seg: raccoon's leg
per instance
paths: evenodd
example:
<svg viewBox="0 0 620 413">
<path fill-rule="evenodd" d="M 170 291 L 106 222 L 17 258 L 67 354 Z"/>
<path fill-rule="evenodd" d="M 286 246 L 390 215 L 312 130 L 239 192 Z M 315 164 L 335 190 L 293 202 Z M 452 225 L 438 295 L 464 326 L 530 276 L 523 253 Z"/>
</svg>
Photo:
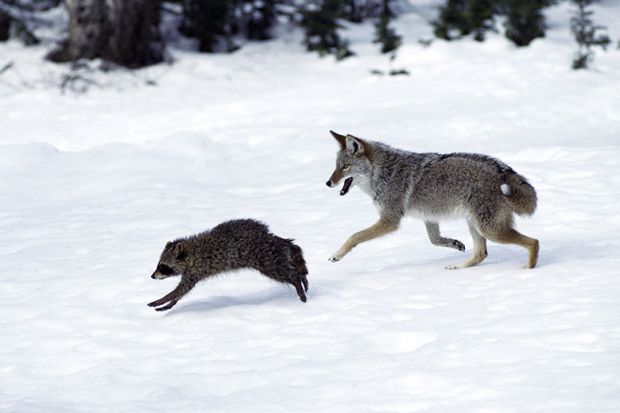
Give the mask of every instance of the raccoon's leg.
<svg viewBox="0 0 620 413">
<path fill-rule="evenodd" d="M 282 254 L 283 250 L 280 250 L 278 254 L 274 257 L 265 255 L 261 257 L 262 259 L 255 263 L 253 267 L 265 276 L 279 282 L 292 284 L 295 288 L 299 297 L 302 302 L 306 302 L 304 287 L 307 292 L 308 283 L 305 274 L 298 274 L 296 263 L 286 254 Z"/>
<path fill-rule="evenodd" d="M 308 272 L 301 248 L 293 243 L 292 241 L 288 240 L 290 247 L 290 255 L 293 262 L 297 270 L 300 275 L 307 275 Z"/>
<path fill-rule="evenodd" d="M 179 300 L 171 300 L 167 305 L 162 307 L 156 308 L 156 311 L 165 311 L 170 309 L 175 306 L 178 301 Z"/>
<path fill-rule="evenodd" d="M 148 306 L 152 307 L 156 307 L 166 303 L 170 302 L 167 306 L 155 309 L 159 311 L 167 310 L 171 308 L 185 295 L 194 287 L 196 283 L 195 281 L 191 281 L 187 278 L 183 277 L 179 285 L 171 292 L 165 296 L 148 304 Z"/>
<path fill-rule="evenodd" d="M 536 267 L 539 251 L 539 241 L 536 239 L 528 237 L 509 227 L 494 231 L 485 230 L 483 233 L 487 238 L 495 242 L 502 243 L 506 243 L 520 245 L 528 250 L 528 261 L 524 268 L 530 269 Z"/>
<path fill-rule="evenodd" d="M 433 245 L 447 247 L 459 250 L 460 251 L 465 251 L 465 245 L 461 241 L 454 239 L 442 237 L 440 234 L 440 230 L 438 222 L 425 221 L 426 228 L 429 239 Z"/>
<path fill-rule="evenodd" d="M 300 300 L 305 303 L 307 300 L 304 289 L 302 285 L 302 282 L 301 277 L 296 277 L 295 279 L 290 282 L 295 286 L 295 287 Z"/>
<path fill-rule="evenodd" d="M 472 257 L 468 260 L 462 263 L 448 266 L 445 268 L 451 270 L 465 268 L 477 265 L 481 262 L 487 257 L 488 253 L 487 251 L 486 240 L 474 226 L 471 221 L 467 221 L 468 225 L 469 231 L 472 237 L 474 245 L 474 253 Z"/>
<path fill-rule="evenodd" d="M 351 236 L 332 257 L 328 258 L 330 262 L 336 262 L 340 260 L 353 248 L 359 244 L 379 237 L 395 231 L 399 227 L 399 222 L 388 220 L 384 218 L 380 218 L 378 222 L 368 228 L 358 232 Z"/>
</svg>

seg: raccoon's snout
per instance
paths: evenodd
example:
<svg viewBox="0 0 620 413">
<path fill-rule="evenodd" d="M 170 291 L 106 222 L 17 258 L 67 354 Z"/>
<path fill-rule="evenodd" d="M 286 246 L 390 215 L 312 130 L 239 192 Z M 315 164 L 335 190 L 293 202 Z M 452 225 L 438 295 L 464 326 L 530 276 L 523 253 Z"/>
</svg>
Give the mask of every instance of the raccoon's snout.
<svg viewBox="0 0 620 413">
<path fill-rule="evenodd" d="M 170 277 L 170 275 L 165 275 L 159 272 L 160 271 L 155 271 L 151 276 L 152 279 L 157 279 L 159 280 L 164 279 Z"/>
<path fill-rule="evenodd" d="M 164 264 L 159 264 L 157 268 L 153 274 L 151 276 L 152 279 L 163 279 L 174 275 L 175 271 L 171 268 L 168 266 Z"/>
</svg>

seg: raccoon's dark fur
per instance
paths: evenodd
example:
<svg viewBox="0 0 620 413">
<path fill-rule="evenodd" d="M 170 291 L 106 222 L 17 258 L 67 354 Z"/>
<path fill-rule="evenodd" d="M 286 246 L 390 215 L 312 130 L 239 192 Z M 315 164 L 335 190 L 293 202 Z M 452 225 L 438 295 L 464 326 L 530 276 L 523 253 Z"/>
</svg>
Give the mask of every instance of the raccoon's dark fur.
<svg viewBox="0 0 620 413">
<path fill-rule="evenodd" d="M 293 284 L 301 301 L 306 302 L 305 292 L 308 290 L 307 269 L 301 248 L 288 239 L 281 238 L 271 233 L 265 224 L 251 219 L 227 221 L 208 231 L 192 236 L 168 242 L 161 255 L 157 268 L 150 278 L 161 279 L 176 275 L 181 275 L 181 282 L 172 292 L 158 300 L 147 304 L 159 311 L 167 310 L 171 308 L 200 281 L 226 271 L 244 268 L 253 268 L 270 278 L 280 282 Z"/>
</svg>

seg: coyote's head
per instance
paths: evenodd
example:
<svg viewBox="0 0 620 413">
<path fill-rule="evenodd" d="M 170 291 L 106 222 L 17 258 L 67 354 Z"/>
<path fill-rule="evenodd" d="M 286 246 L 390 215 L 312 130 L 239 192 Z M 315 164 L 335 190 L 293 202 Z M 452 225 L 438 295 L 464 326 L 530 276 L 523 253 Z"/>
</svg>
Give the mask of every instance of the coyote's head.
<svg viewBox="0 0 620 413">
<path fill-rule="evenodd" d="M 162 279 L 177 275 L 181 275 L 184 271 L 186 267 L 186 263 L 188 255 L 185 249 L 185 241 L 183 240 L 172 241 L 167 243 L 160 257 L 159 262 L 155 271 L 150 277 L 154 279 Z"/>
<path fill-rule="evenodd" d="M 368 172 L 371 168 L 371 164 L 368 155 L 368 144 L 362 140 L 351 135 L 341 135 L 333 131 L 329 131 L 341 147 L 337 154 L 336 163 L 336 168 L 326 184 L 329 187 L 337 186 L 340 181 L 344 178 L 344 185 L 340 191 L 340 195 L 346 195 L 356 179 L 365 178 L 368 176 Z"/>
</svg>

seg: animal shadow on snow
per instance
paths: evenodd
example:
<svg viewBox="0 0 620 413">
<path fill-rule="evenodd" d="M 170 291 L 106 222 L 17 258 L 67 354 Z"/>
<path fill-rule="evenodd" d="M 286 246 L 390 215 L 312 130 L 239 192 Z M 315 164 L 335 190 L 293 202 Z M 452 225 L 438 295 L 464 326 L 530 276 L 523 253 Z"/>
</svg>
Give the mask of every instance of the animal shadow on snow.
<svg viewBox="0 0 620 413">
<path fill-rule="evenodd" d="M 303 303 L 300 303 L 293 291 L 284 291 L 280 288 L 275 288 L 259 293 L 249 294 L 242 296 L 214 296 L 201 301 L 196 301 L 181 305 L 169 311 L 166 316 L 177 314 L 197 312 L 208 312 L 235 306 L 256 306 L 274 301 L 286 302 L 290 299 L 292 303 L 303 307 Z M 317 294 L 312 294 L 313 297 Z"/>
</svg>

